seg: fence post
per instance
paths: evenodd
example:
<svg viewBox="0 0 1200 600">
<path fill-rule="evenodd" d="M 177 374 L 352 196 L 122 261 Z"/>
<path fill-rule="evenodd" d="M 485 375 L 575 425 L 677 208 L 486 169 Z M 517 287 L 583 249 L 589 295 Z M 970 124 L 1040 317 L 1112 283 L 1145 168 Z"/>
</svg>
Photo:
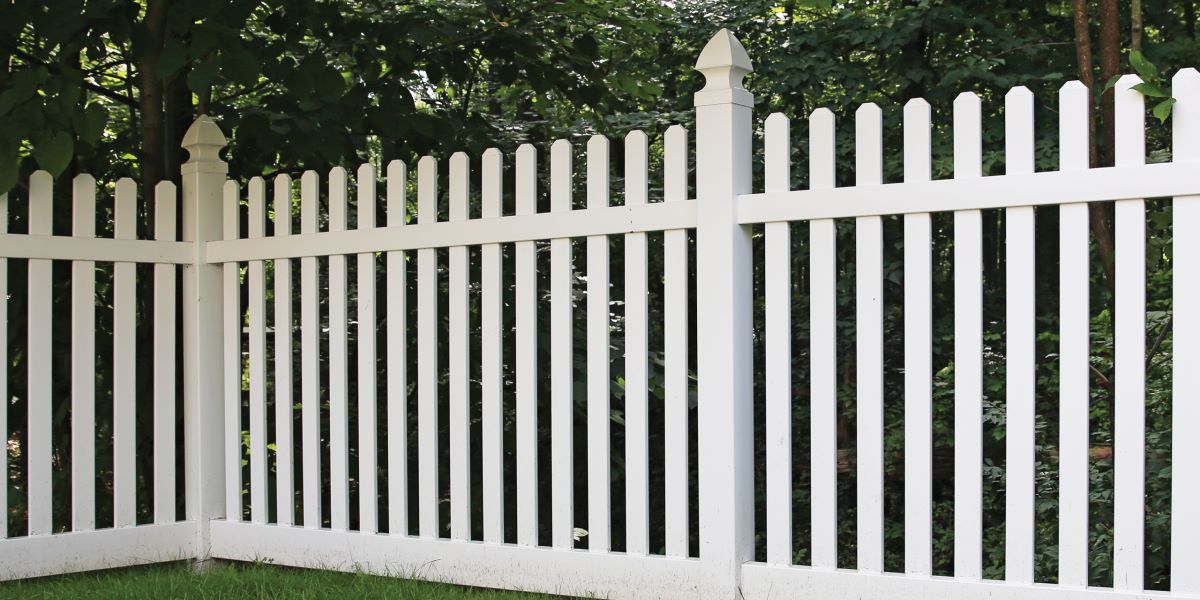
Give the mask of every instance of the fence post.
<svg viewBox="0 0 1200 600">
<path fill-rule="evenodd" d="M 181 146 L 189 152 L 189 159 L 182 167 L 182 240 L 195 245 L 192 263 L 184 265 L 182 286 L 185 467 L 186 518 L 197 524 L 198 533 L 194 549 L 196 558 L 204 562 L 210 555 L 210 519 L 224 517 L 222 432 L 223 406 L 221 393 L 222 371 L 222 287 L 221 266 L 206 263 L 206 242 L 222 238 L 222 192 L 229 166 L 218 155 L 227 142 L 216 123 L 209 116 L 200 116 L 185 134 Z"/>
<path fill-rule="evenodd" d="M 705 567 L 702 598 L 730 600 L 738 597 L 742 563 L 753 558 L 753 489 L 751 320 L 752 316 L 752 254 L 749 228 L 738 224 L 736 210 L 737 195 L 751 192 L 751 109 L 754 97 L 742 87 L 742 78 L 753 69 L 745 49 L 729 31 L 723 28 L 707 43 L 694 67 L 706 77 L 706 86 L 695 94 L 696 119 L 697 261 L 697 298 L 699 482 L 700 558 Z"/>
</svg>

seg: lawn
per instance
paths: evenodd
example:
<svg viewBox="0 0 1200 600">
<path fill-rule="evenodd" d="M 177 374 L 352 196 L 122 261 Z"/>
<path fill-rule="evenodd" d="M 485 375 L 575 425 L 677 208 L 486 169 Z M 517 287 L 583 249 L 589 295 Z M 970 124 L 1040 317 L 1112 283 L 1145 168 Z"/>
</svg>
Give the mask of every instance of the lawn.
<svg viewBox="0 0 1200 600">
<path fill-rule="evenodd" d="M 0 583 L 0 599 L 34 600 L 39 599 L 218 599 L 222 600 L 279 598 L 294 599 L 351 598 L 357 599 L 484 600 L 555 600 L 555 596 L 499 591 L 361 574 L 287 568 L 262 564 L 216 563 L 202 572 L 195 572 L 189 563 L 182 562 Z"/>
</svg>

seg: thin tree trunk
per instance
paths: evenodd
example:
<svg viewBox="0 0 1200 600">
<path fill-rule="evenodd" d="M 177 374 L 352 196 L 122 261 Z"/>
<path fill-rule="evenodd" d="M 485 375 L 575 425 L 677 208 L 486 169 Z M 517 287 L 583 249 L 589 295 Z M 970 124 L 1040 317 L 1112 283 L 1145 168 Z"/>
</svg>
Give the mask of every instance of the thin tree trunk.
<svg viewBox="0 0 1200 600">
<path fill-rule="evenodd" d="M 1087 0 L 1072 0 L 1075 42 L 1079 79 L 1090 91 L 1090 99 L 1095 97 L 1096 87 Z M 1097 245 L 1097 250 L 1105 272 L 1105 283 L 1110 295 L 1115 291 L 1115 266 L 1113 242 L 1107 212 L 1107 205 L 1100 203 L 1095 203 L 1090 206 L 1089 214 L 1090 226 Z M 1095 112 L 1094 100 L 1088 104 L 1089 158 L 1091 166 L 1098 166 L 1099 160 L 1096 112 Z"/>
<path fill-rule="evenodd" d="M 165 178 L 164 99 L 164 84 L 157 70 L 157 62 L 161 53 L 166 35 L 168 0 L 149 0 L 142 25 L 145 33 L 145 42 L 137 58 L 141 123 L 141 179 L 144 193 L 149 193 L 157 183 Z"/>
<path fill-rule="evenodd" d="M 193 120 L 192 94 L 186 83 L 188 69 L 184 68 L 171 77 L 165 92 L 165 132 L 164 162 L 166 169 L 166 176 L 178 185 L 180 181 L 180 166 L 186 158 L 181 146 L 183 136 Z"/>
<path fill-rule="evenodd" d="M 1099 0 L 1100 24 L 1099 51 L 1101 78 L 1099 85 L 1105 85 L 1120 73 L 1120 55 L 1121 41 L 1119 25 L 1120 14 L 1117 0 Z M 1098 253 L 1104 266 L 1110 298 L 1115 296 L 1115 281 L 1114 244 L 1112 234 L 1111 203 L 1097 203 L 1092 205 L 1091 214 L 1092 227 L 1096 240 Z M 1100 146 L 1101 166 L 1111 166 L 1114 162 L 1114 90 L 1108 89 L 1101 94 L 1101 118 L 1103 137 Z"/>
<path fill-rule="evenodd" d="M 1142 0 L 1131 0 L 1131 51 L 1142 52 L 1142 42 L 1144 26 L 1143 19 Z"/>
<path fill-rule="evenodd" d="M 1073 0 L 1073 19 L 1076 53 L 1079 79 L 1088 89 L 1090 93 L 1089 98 L 1094 98 L 1095 90 L 1093 55 L 1090 35 L 1087 0 Z M 1096 123 L 1093 103 L 1089 102 L 1088 108 L 1089 146 L 1089 158 L 1091 166 L 1097 166 L 1098 156 L 1097 152 Z"/>
</svg>

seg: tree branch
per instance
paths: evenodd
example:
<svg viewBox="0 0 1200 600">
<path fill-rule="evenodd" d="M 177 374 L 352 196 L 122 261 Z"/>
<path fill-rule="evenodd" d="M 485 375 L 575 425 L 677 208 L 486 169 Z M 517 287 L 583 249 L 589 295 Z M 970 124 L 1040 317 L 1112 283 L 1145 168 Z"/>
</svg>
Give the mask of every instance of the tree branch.
<svg viewBox="0 0 1200 600">
<path fill-rule="evenodd" d="M 133 99 L 107 89 L 92 82 L 85 78 L 81 77 L 81 85 L 85 88 L 100 95 L 124 104 L 134 110 L 139 109 L 139 104 Z M 6 47 L 14 56 L 32 65 L 44 67 L 56 75 L 63 75 L 62 68 L 55 64 L 43 61 L 15 47 Z"/>
</svg>

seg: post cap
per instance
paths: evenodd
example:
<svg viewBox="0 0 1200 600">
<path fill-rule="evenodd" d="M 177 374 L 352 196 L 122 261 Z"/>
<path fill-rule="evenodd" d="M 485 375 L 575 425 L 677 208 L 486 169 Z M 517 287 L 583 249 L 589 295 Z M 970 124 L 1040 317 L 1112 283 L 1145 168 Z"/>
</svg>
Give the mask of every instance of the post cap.
<svg viewBox="0 0 1200 600">
<path fill-rule="evenodd" d="M 743 89 L 742 82 L 745 75 L 753 71 L 752 64 L 744 47 L 728 29 L 723 28 L 712 37 L 702 51 L 694 68 L 706 77 L 706 86 L 697 94 L 696 101 L 697 105 L 714 104 L 722 101 L 748 105 L 752 104 L 753 98 Z"/>
<path fill-rule="evenodd" d="M 185 134 L 180 146 L 189 152 L 188 163 L 197 162 L 223 162 L 219 156 L 219 151 L 227 145 L 227 140 L 214 120 L 207 115 L 201 115 L 194 121 Z"/>
</svg>

